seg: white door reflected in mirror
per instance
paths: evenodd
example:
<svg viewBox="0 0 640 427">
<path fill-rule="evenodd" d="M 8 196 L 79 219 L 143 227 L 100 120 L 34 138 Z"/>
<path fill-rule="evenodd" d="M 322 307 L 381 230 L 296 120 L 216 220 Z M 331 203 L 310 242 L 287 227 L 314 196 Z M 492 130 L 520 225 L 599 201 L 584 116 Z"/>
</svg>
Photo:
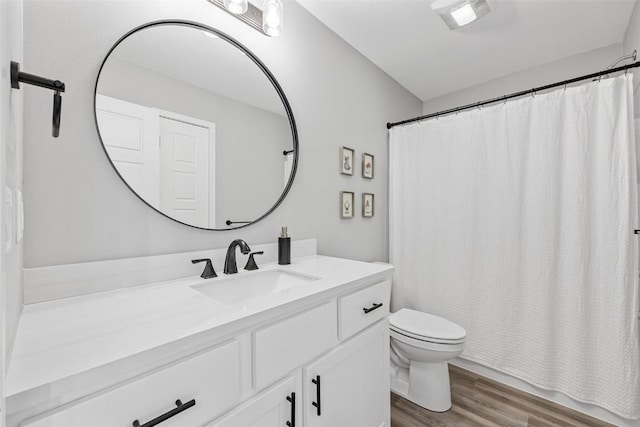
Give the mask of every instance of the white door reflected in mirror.
<svg viewBox="0 0 640 427">
<path fill-rule="evenodd" d="M 204 228 L 215 228 L 215 124 L 177 114 L 143 106 L 98 94 L 96 98 L 97 119 L 103 137 L 107 142 L 105 148 L 116 170 L 132 189 L 148 203 L 165 214 L 182 222 Z"/>
<path fill-rule="evenodd" d="M 202 228 L 215 228 L 215 126 L 212 122 L 205 126 L 201 126 L 191 122 L 191 118 L 186 118 L 182 121 L 167 117 L 160 116 L 160 205 L 161 211 L 182 222 L 192 224 Z"/>
</svg>

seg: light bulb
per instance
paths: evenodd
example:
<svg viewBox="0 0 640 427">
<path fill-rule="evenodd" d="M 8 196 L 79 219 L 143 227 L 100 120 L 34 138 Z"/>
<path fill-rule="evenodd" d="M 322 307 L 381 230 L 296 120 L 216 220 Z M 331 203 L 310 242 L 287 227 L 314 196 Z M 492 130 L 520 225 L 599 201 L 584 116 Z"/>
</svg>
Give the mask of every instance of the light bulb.
<svg viewBox="0 0 640 427">
<path fill-rule="evenodd" d="M 263 7 L 263 20 L 262 24 L 264 33 L 274 37 L 280 35 L 283 30 L 283 20 L 284 16 L 283 11 L 283 4 L 281 0 L 265 0 Z"/>
<path fill-rule="evenodd" d="M 248 0 L 224 0 L 223 3 L 225 8 L 230 12 L 234 14 L 243 14 L 247 12 L 248 8 Z"/>
<path fill-rule="evenodd" d="M 472 22 L 478 18 L 473 8 L 469 3 L 459 8 L 451 11 L 451 15 L 459 26 L 463 26 Z"/>
<path fill-rule="evenodd" d="M 264 18 L 267 26 L 272 27 L 277 27 L 280 23 L 280 18 L 279 14 L 271 9 L 270 9 Z"/>
</svg>

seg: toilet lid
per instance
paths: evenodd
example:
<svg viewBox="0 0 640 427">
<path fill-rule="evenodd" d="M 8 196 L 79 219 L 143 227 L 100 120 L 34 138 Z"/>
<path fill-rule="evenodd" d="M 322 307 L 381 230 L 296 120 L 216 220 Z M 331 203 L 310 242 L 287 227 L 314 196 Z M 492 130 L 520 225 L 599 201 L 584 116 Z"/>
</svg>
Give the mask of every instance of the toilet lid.
<svg viewBox="0 0 640 427">
<path fill-rule="evenodd" d="M 390 315 L 390 323 L 391 327 L 397 330 L 405 332 L 410 335 L 440 340 L 460 340 L 466 337 L 466 331 L 460 326 L 450 321 L 435 315 L 423 312 L 407 309 L 402 309 Z"/>
</svg>

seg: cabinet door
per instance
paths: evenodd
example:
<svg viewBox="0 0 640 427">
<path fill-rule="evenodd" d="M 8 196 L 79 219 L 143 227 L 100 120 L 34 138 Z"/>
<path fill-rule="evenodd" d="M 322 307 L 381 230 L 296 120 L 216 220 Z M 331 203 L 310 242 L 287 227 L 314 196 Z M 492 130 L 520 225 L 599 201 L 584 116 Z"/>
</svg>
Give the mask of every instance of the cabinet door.
<svg viewBox="0 0 640 427">
<path fill-rule="evenodd" d="M 304 369 L 304 382 L 305 400 L 304 405 L 305 427 L 334 427 L 338 426 L 361 427 L 373 427 L 390 426 L 389 415 L 389 342 L 388 321 L 384 320 L 373 326 L 345 343 L 311 365 Z"/>
<path fill-rule="evenodd" d="M 208 425 L 208 427 L 280 427 L 287 426 L 292 427 L 301 426 L 301 422 L 296 424 L 296 419 L 299 419 L 300 408 L 301 394 L 294 377 L 289 377 L 283 381 L 233 410 L 228 414 Z"/>
</svg>

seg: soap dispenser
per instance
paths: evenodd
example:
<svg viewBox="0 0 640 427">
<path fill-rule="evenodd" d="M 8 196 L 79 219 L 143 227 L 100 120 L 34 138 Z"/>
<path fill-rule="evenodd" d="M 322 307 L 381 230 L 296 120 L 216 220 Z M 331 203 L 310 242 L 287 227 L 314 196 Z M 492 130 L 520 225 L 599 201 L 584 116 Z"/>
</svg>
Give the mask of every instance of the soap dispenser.
<svg viewBox="0 0 640 427">
<path fill-rule="evenodd" d="M 288 234 L 287 227 L 282 227 L 281 234 L 278 240 L 278 264 L 283 265 L 287 265 L 291 263 L 291 240 Z"/>
</svg>

